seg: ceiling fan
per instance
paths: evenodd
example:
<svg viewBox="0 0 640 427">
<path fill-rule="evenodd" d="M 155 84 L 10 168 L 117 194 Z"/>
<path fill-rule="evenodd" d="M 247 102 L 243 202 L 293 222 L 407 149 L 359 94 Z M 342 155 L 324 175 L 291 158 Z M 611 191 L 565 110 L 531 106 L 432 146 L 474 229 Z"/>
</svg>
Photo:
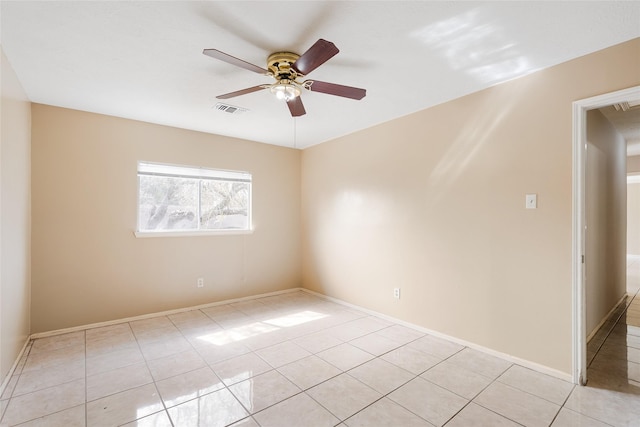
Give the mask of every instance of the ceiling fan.
<svg viewBox="0 0 640 427">
<path fill-rule="evenodd" d="M 227 99 L 265 89 L 269 89 L 279 99 L 285 100 L 292 116 L 297 117 L 306 114 L 304 106 L 300 97 L 302 89 L 359 100 L 366 96 L 366 90 L 358 88 L 315 80 L 298 81 L 334 56 L 340 51 L 332 42 L 320 39 L 301 56 L 291 52 L 277 52 L 270 55 L 267 60 L 267 70 L 215 49 L 204 49 L 203 54 L 253 72 L 270 76 L 276 79 L 274 83 L 255 86 L 217 96 L 218 99 Z"/>
</svg>

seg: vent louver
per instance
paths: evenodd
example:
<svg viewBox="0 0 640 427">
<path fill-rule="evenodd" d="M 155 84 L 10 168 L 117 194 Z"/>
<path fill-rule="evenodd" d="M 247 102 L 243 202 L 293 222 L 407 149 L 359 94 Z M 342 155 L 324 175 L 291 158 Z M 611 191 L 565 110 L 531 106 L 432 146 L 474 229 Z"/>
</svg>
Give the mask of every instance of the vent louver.
<svg viewBox="0 0 640 427">
<path fill-rule="evenodd" d="M 639 107 L 640 105 L 640 100 L 632 100 L 628 101 L 614 104 L 613 105 L 616 111 L 625 111 L 625 112 L 631 109 L 635 109 Z"/>
<path fill-rule="evenodd" d="M 248 110 L 244 108 L 227 104 L 221 103 L 217 103 L 214 107 L 216 110 L 224 112 L 231 114 L 241 114 L 247 112 Z"/>
</svg>

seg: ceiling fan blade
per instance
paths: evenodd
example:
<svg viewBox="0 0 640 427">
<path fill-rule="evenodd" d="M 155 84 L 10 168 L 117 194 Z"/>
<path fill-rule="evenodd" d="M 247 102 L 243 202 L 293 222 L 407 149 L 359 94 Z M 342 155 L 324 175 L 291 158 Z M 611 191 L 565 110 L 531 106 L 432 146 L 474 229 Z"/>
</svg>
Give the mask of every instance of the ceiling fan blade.
<svg viewBox="0 0 640 427">
<path fill-rule="evenodd" d="M 320 66 L 338 53 L 339 49 L 332 43 L 323 39 L 320 39 L 296 60 L 292 67 L 298 74 L 306 75 Z"/>
<path fill-rule="evenodd" d="M 204 49 L 203 54 L 211 57 L 228 63 L 245 69 L 251 71 L 261 74 L 268 74 L 269 71 L 253 64 L 247 62 L 235 57 L 215 49 Z"/>
<path fill-rule="evenodd" d="M 298 117 L 306 114 L 306 111 L 303 104 L 300 96 L 297 96 L 286 102 L 293 117 Z"/>
<path fill-rule="evenodd" d="M 366 96 L 366 90 L 364 89 L 347 86 L 331 83 L 314 80 L 308 80 L 303 83 L 303 87 L 304 87 L 312 91 L 359 100 Z"/>
<path fill-rule="evenodd" d="M 240 90 L 225 94 L 216 96 L 217 99 L 227 99 L 247 94 L 258 91 L 266 88 L 265 87 L 264 85 L 258 85 L 260 86 L 256 86 Z"/>
</svg>

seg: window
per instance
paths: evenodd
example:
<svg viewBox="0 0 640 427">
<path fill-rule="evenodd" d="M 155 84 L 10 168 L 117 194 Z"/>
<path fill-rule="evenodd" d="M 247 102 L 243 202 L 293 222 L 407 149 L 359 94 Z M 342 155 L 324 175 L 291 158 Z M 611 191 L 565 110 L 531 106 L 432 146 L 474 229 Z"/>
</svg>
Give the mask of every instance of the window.
<svg viewBox="0 0 640 427">
<path fill-rule="evenodd" d="M 138 232 L 198 232 L 232 230 L 249 231 L 251 223 L 251 173 L 151 163 L 138 162 Z"/>
</svg>

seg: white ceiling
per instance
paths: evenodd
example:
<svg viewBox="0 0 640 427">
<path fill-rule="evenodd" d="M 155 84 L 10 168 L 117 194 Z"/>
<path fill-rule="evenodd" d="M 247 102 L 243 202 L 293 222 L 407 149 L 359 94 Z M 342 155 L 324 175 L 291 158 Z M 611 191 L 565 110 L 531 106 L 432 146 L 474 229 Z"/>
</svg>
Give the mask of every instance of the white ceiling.
<svg viewBox="0 0 640 427">
<path fill-rule="evenodd" d="M 315 1 L 210 1 L 206 2 L 156 1 L 1 1 L 1 45 L 31 101 L 286 146 L 302 148 L 360 130 L 607 47 L 640 36 L 640 1 L 545 2 Z M 265 83 L 271 83 L 271 79 L 202 55 L 203 48 L 215 48 L 264 68 L 269 53 L 285 50 L 301 54 L 320 37 L 333 42 L 341 51 L 308 77 L 367 89 L 367 96 L 360 101 L 305 91 L 302 96 L 308 114 L 293 120 L 286 105 L 265 90 L 224 101 L 250 110 L 237 116 L 214 109 L 217 95 Z"/>
</svg>

